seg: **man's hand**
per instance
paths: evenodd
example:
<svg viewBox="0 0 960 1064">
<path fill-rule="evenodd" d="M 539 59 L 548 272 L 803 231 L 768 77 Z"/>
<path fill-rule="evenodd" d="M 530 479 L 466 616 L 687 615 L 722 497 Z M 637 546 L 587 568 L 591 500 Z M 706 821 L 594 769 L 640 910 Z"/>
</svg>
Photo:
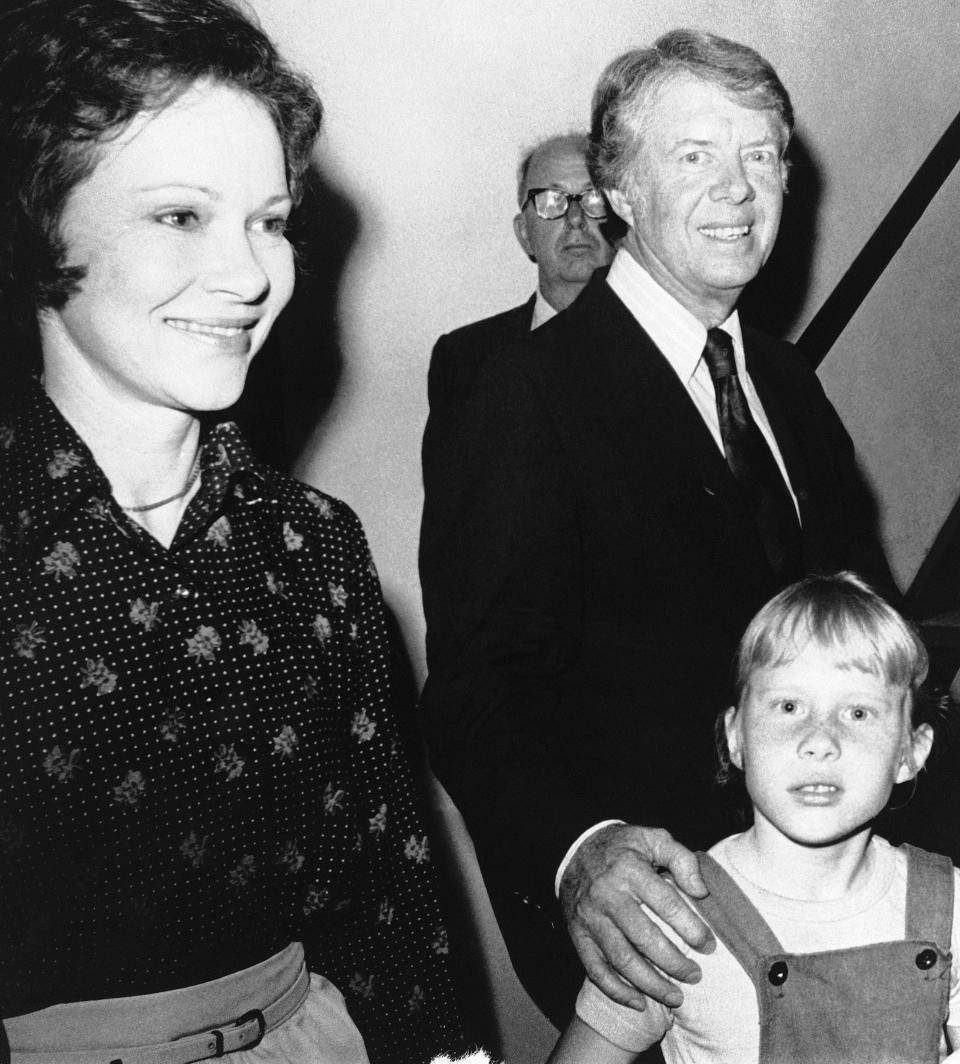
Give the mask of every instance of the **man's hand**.
<svg viewBox="0 0 960 1064">
<path fill-rule="evenodd" d="M 669 924 L 688 945 L 702 953 L 711 953 L 717 944 L 711 931 L 683 900 L 683 894 L 702 898 L 709 893 L 700 876 L 697 857 L 662 829 L 616 824 L 602 828 L 579 846 L 565 871 L 560 884 L 560 901 L 570 935 L 590 978 L 605 994 L 624 1005 L 643 1010 L 645 994 L 672 1008 L 682 1003 L 682 991 L 665 976 L 692 983 L 701 979 L 700 967 L 683 955 L 643 910 L 644 905 Z M 658 869 L 668 870 L 675 884 L 658 873 Z"/>
</svg>

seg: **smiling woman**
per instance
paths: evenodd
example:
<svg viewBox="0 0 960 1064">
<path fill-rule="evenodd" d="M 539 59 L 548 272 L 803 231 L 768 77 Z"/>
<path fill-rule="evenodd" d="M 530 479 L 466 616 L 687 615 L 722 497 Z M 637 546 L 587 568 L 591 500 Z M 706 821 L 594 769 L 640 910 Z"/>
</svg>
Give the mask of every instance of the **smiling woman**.
<svg viewBox="0 0 960 1064">
<path fill-rule="evenodd" d="M 254 98 L 210 80 L 196 84 L 159 113 L 143 113 L 100 149 L 98 167 L 69 195 L 60 221 L 68 264 L 84 268 L 84 281 L 61 309 L 47 308 L 39 315 L 46 393 L 84 437 L 133 418 L 160 437 L 180 426 L 194 437 L 199 427 L 193 412 L 225 408 L 239 398 L 249 366 L 293 288 L 293 256 L 283 232 L 292 204 L 286 182 L 282 147 L 267 109 Z M 116 496 L 141 504 L 164 488 L 144 481 L 136 466 L 114 490 Z"/>
<path fill-rule="evenodd" d="M 0 202 L 7 224 L 0 239 L 0 311 L 30 354 L 35 374 L 0 438 L 0 1003 L 13 1061 L 73 1064 L 94 1052 L 127 1062 L 186 1062 L 235 1051 L 237 1062 L 414 1062 L 460 1044 L 444 961 L 446 944 L 411 776 L 390 707 L 390 651 L 376 573 L 358 520 L 342 502 L 274 473 L 255 458 L 234 426 L 214 416 L 240 396 L 249 366 L 293 290 L 294 262 L 285 231 L 320 122 L 321 106 L 309 84 L 284 66 L 266 36 L 225 0 L 88 0 L 66 8 L 59 0 L 19 0 L 0 15 L 0 159 Z"/>
</svg>

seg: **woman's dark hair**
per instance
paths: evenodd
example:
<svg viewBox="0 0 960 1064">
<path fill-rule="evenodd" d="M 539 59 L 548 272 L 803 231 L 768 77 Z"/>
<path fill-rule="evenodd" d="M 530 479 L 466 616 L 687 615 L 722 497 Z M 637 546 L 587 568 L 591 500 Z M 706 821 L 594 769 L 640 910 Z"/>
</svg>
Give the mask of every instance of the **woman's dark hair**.
<svg viewBox="0 0 960 1064">
<path fill-rule="evenodd" d="M 0 14 L 0 207 L 4 221 L 0 234 L 0 308 L 6 321 L 21 333 L 20 349 L 32 346 L 37 310 L 62 307 L 83 277 L 83 267 L 66 268 L 60 220 L 71 189 L 91 174 L 98 161 L 98 146 L 119 134 L 138 113 L 163 108 L 203 78 L 233 87 L 257 100 L 269 111 L 282 142 L 289 190 L 296 201 L 323 113 L 320 101 L 307 80 L 287 67 L 264 32 L 229 0 L 16 0 Z"/>
</svg>

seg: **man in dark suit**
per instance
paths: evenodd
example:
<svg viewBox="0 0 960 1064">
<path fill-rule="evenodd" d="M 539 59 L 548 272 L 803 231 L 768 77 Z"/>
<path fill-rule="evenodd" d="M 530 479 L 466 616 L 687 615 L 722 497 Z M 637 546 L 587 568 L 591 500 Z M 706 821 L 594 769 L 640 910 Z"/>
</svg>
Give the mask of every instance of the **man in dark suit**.
<svg viewBox="0 0 960 1064">
<path fill-rule="evenodd" d="M 682 899 L 705 894 L 694 853 L 736 829 L 735 808 L 714 787 L 713 721 L 726 704 L 730 660 L 746 622 L 768 597 L 804 572 L 852 567 L 888 590 L 893 584 L 873 527 L 873 509 L 856 469 L 852 444 L 813 372 L 791 347 L 740 325 L 737 298 L 768 258 L 778 231 L 787 174 L 785 152 L 794 121 L 789 98 L 772 67 L 753 50 L 712 35 L 674 30 L 650 48 L 632 50 L 607 67 L 594 96 L 590 173 L 629 229 L 607 275 L 597 273 L 577 301 L 531 337 L 521 360 L 508 352 L 485 359 L 457 422 L 428 438 L 421 562 L 430 672 L 421 706 L 435 771 L 465 817 L 519 975 L 541 1008 L 559 1025 L 569 1016 L 581 974 L 569 940 L 592 979 L 615 1000 L 642 1008 L 642 992 L 677 1005 L 680 981 L 697 979 L 699 968 L 656 931 L 640 903 L 658 912 L 693 949 L 710 950 L 712 935 Z"/>
<path fill-rule="evenodd" d="M 538 270 L 538 289 L 524 304 L 448 333 L 437 341 L 431 359 L 428 381 L 428 395 L 432 412 L 467 393 L 484 359 L 490 352 L 512 347 L 567 306 L 579 295 L 597 267 L 608 265 L 613 253 L 601 229 L 608 211 L 603 195 L 594 190 L 586 162 L 587 136 L 574 133 L 549 137 L 524 152 L 518 168 L 518 210 L 513 223 L 517 241 Z"/>
</svg>

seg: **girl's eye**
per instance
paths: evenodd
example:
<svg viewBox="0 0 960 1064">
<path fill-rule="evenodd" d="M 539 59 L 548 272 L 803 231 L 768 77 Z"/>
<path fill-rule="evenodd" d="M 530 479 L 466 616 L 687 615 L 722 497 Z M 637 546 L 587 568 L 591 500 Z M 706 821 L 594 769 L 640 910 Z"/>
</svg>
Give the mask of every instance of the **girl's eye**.
<svg viewBox="0 0 960 1064">
<path fill-rule="evenodd" d="M 158 220 L 162 223 L 176 229 L 190 229 L 195 227 L 199 222 L 197 215 L 193 210 L 184 209 L 167 211 L 158 216 Z"/>
<path fill-rule="evenodd" d="M 863 707 L 859 706 L 851 707 L 850 714 L 851 718 L 856 721 L 863 721 L 867 719 L 869 715 L 867 710 Z"/>
<path fill-rule="evenodd" d="M 797 703 L 793 700 L 785 699 L 781 701 L 780 706 L 782 712 L 789 715 L 795 713 L 797 709 Z"/>
<path fill-rule="evenodd" d="M 705 158 L 704 153 L 700 151 L 693 151 L 686 153 L 683 157 L 683 162 L 695 165 L 700 164 Z"/>
</svg>

